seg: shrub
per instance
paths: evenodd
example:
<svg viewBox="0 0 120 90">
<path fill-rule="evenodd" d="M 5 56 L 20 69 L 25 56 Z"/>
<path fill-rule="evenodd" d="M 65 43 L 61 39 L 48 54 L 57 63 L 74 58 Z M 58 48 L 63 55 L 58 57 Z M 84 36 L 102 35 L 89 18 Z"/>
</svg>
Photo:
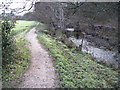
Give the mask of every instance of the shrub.
<svg viewBox="0 0 120 90">
<path fill-rule="evenodd" d="M 11 58 L 10 57 L 12 53 L 14 50 L 13 46 L 14 47 L 13 45 L 13 41 L 14 41 L 12 36 L 11 35 L 11 30 L 14 26 L 15 24 L 14 23 L 16 22 L 6 20 L 1 23 L 2 37 L 2 60 L 3 66 L 8 63 L 10 62 Z"/>
</svg>

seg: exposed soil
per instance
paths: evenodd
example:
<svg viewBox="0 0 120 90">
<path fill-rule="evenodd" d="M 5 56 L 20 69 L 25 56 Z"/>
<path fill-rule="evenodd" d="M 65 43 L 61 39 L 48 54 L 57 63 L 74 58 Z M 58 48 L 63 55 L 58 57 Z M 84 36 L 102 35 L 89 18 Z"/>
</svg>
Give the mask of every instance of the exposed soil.
<svg viewBox="0 0 120 90">
<path fill-rule="evenodd" d="M 55 88 L 55 71 L 53 66 L 52 59 L 49 55 L 48 53 L 42 46 L 38 41 L 36 37 L 37 37 L 37 34 L 35 32 L 36 29 L 34 28 L 30 30 L 26 35 L 26 40 L 27 40 L 31 43 L 28 45 L 30 52 L 31 50 L 31 62 L 28 70 L 24 75 L 23 80 L 20 85 L 19 88 Z"/>
</svg>

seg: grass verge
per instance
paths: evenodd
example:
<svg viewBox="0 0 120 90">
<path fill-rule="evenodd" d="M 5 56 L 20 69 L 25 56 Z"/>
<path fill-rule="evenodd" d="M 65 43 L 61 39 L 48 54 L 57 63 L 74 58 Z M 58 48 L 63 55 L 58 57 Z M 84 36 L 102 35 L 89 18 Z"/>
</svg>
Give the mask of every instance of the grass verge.
<svg viewBox="0 0 120 90">
<path fill-rule="evenodd" d="M 88 55 L 84 53 L 80 52 L 76 52 L 74 48 L 70 49 L 66 46 L 66 45 L 47 34 L 46 34 L 43 32 L 37 31 L 38 36 L 38 40 L 47 48 L 53 58 L 53 60 L 56 72 L 58 73 L 58 80 L 59 78 L 58 86 L 56 87 L 61 88 L 111 88 L 118 87 L 118 72 L 113 70 L 110 68 L 100 64 L 92 60 L 92 58 Z"/>
<path fill-rule="evenodd" d="M 5 66 L 2 70 L 3 71 L 2 75 L 3 75 L 2 79 L 3 83 L 3 88 L 13 88 L 18 86 L 21 80 L 23 74 L 26 70 L 30 61 L 29 60 L 30 54 L 27 48 L 26 47 L 27 43 L 29 43 L 25 40 L 24 36 L 25 37 L 26 32 L 28 32 L 32 27 L 36 25 L 36 22 L 30 21 L 17 21 L 17 23 L 14 29 L 13 28 L 13 33 L 12 31 L 15 40 L 14 43 L 16 47 L 13 48 L 15 48 L 15 52 L 10 54 L 12 55 L 12 59 L 10 63 Z"/>
</svg>

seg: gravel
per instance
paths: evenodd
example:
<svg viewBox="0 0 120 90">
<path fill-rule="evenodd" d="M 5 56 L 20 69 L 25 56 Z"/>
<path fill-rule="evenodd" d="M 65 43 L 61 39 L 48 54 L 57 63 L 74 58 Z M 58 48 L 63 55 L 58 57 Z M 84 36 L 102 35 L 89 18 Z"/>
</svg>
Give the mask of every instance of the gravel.
<svg viewBox="0 0 120 90">
<path fill-rule="evenodd" d="M 30 51 L 31 51 L 31 61 L 28 71 L 26 71 L 26 72 L 23 76 L 22 82 L 21 83 L 19 87 L 20 88 L 55 88 L 55 70 L 53 66 L 52 59 L 49 55 L 48 53 L 38 41 L 36 37 L 37 37 L 37 34 L 34 32 L 36 31 L 35 27 L 32 29 L 27 33 L 25 38 L 30 42 L 28 46 Z"/>
</svg>

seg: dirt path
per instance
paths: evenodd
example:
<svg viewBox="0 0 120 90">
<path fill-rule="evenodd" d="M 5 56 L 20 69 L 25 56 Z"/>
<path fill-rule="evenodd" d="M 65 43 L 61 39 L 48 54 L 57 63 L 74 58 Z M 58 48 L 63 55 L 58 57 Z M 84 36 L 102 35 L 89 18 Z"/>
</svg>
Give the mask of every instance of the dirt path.
<svg viewBox="0 0 120 90">
<path fill-rule="evenodd" d="M 38 41 L 36 37 L 37 37 L 37 34 L 35 32 L 35 28 L 31 29 L 26 35 L 26 39 L 30 42 L 29 48 L 31 52 L 31 63 L 29 69 L 24 75 L 23 80 L 20 86 L 18 87 L 21 88 L 54 88 L 55 86 L 55 71 L 53 66 L 51 57 L 48 54 L 48 53 L 42 46 Z"/>
</svg>

